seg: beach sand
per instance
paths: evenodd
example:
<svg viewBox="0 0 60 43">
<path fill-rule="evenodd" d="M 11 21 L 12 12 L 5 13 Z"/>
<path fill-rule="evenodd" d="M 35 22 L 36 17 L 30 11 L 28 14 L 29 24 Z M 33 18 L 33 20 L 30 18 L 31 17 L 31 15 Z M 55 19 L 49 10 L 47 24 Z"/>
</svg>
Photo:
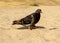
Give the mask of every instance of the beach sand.
<svg viewBox="0 0 60 43">
<path fill-rule="evenodd" d="M 35 6 L 37 7 L 31 6 L 22 6 L 18 7 L 0 7 L 0 43 L 60 43 L 60 6 Z M 35 12 L 36 9 L 42 9 L 41 18 L 41 20 L 35 25 L 40 27 L 41 28 L 32 29 L 34 30 L 26 29 L 16 29 L 23 26 L 19 25 L 12 25 L 12 23 L 14 20 L 18 20 L 34 12 Z"/>
</svg>

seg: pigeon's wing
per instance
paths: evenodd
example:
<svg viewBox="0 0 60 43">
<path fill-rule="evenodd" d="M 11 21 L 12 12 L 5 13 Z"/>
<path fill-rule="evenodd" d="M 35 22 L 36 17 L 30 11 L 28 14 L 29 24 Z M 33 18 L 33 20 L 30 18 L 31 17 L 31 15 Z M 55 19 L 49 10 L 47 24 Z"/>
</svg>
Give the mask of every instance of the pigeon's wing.
<svg viewBox="0 0 60 43">
<path fill-rule="evenodd" d="M 34 21 L 34 16 L 32 15 L 31 14 L 29 19 L 30 19 L 32 20 L 27 20 L 26 24 L 27 22 L 28 24 L 25 26 L 29 26 L 33 25 Z M 30 23 L 28 23 L 29 21 Z"/>
<path fill-rule="evenodd" d="M 21 21 L 22 26 L 24 24 L 25 25 L 29 24 L 33 24 L 34 17 L 33 19 L 34 15 L 33 17 L 33 13 L 19 20 L 20 23 Z"/>
<path fill-rule="evenodd" d="M 32 19 L 31 15 L 27 16 L 24 18 L 24 23 L 26 24 L 30 24 Z"/>
<path fill-rule="evenodd" d="M 35 13 L 33 13 L 29 15 L 24 18 L 25 25 L 26 24 L 32 24 L 34 20 L 34 16 L 32 15 Z"/>
</svg>

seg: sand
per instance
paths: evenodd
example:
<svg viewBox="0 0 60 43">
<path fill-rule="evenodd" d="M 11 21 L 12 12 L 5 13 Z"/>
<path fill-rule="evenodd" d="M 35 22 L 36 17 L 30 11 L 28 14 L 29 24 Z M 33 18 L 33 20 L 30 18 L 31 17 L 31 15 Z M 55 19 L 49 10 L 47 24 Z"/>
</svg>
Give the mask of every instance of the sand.
<svg viewBox="0 0 60 43">
<path fill-rule="evenodd" d="M 36 7 L 30 6 L 22 6 L 24 7 L 20 6 L 22 7 L 0 7 L 0 43 L 60 43 L 60 6 L 40 6 Z M 12 23 L 14 20 L 18 20 L 28 15 L 36 10 L 37 9 L 42 9 L 41 18 L 41 20 L 35 25 L 40 27 L 41 28 L 32 29 L 34 30 L 26 29 L 16 29 L 23 26 L 19 25 L 12 25 Z M 44 28 L 43 29 L 43 27 L 44 27 Z"/>
<path fill-rule="evenodd" d="M 60 0 L 0 0 L 0 8 L 1 6 L 4 7 L 10 7 L 13 6 L 11 7 L 16 6 L 42 6 L 40 5 L 47 6 L 60 6 Z"/>
</svg>

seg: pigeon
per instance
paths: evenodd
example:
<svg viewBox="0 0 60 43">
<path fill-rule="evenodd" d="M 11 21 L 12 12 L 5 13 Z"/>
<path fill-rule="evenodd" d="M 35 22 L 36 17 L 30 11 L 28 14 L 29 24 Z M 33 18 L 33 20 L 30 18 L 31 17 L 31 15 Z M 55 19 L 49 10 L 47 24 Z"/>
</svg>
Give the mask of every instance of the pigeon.
<svg viewBox="0 0 60 43">
<path fill-rule="evenodd" d="M 27 25 L 28 27 L 29 28 L 32 30 L 33 27 L 35 27 L 35 24 L 38 23 L 39 19 L 40 21 L 41 14 L 39 14 L 43 12 L 42 11 L 41 9 L 37 9 L 34 13 L 32 13 L 29 15 L 19 20 L 14 20 L 12 25 L 18 24 L 16 25 L 22 25 L 26 27 Z"/>
</svg>

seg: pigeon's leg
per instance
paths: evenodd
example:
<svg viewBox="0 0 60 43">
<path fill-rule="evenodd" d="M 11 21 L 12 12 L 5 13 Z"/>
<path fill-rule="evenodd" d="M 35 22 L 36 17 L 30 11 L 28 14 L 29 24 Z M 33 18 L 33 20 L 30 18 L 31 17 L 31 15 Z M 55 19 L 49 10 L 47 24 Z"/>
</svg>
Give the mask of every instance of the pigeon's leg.
<svg viewBox="0 0 60 43">
<path fill-rule="evenodd" d="M 31 30 L 34 29 L 35 29 L 35 25 L 31 25 L 27 27 Z"/>
</svg>

